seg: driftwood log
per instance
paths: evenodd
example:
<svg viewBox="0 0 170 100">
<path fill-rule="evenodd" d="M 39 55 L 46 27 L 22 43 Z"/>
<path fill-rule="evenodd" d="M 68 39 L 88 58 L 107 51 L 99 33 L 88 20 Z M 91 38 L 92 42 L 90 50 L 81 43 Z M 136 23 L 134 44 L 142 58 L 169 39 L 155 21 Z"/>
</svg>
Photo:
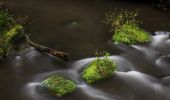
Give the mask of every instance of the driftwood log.
<svg viewBox="0 0 170 100">
<path fill-rule="evenodd" d="M 26 33 L 25 37 L 27 41 L 28 44 L 38 50 L 38 51 L 47 53 L 59 58 L 64 59 L 62 60 L 68 61 L 68 53 L 63 52 L 52 49 L 43 45 L 41 45 L 32 41 L 30 38 L 31 37 L 27 34 Z"/>
</svg>

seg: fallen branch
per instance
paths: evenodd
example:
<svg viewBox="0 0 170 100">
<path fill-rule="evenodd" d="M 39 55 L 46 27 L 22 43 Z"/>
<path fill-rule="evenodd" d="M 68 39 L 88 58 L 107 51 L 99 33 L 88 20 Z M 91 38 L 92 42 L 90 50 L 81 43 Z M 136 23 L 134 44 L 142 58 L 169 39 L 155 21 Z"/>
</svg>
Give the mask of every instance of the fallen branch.
<svg viewBox="0 0 170 100">
<path fill-rule="evenodd" d="M 48 47 L 38 44 L 32 41 L 31 40 L 28 34 L 26 34 L 25 37 L 27 41 L 28 44 L 38 50 L 38 51 L 48 53 L 52 55 L 62 59 L 66 61 L 68 60 L 67 57 L 68 57 L 68 53 L 63 52 L 59 51 L 57 51 Z"/>
</svg>

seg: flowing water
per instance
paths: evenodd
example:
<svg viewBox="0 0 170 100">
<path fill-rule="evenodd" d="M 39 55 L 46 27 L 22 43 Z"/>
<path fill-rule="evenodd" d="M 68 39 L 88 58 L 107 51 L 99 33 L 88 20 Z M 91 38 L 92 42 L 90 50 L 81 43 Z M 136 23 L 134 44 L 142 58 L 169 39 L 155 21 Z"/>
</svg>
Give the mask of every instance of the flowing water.
<svg viewBox="0 0 170 100">
<path fill-rule="evenodd" d="M 5 0 L 4 3 L 5 7 L 16 14 L 27 15 L 28 17 L 28 21 L 32 24 L 25 26 L 27 27 L 26 32 L 31 34 L 33 40 L 37 42 L 59 50 L 70 52 L 70 61 L 66 62 L 51 56 L 40 53 L 31 47 L 26 49 L 15 52 L 13 51 L 7 59 L 0 62 L 0 100 L 170 100 L 170 59 L 170 39 L 169 32 L 161 32 L 164 31 L 170 31 L 170 13 L 168 12 L 163 13 L 145 4 L 139 3 L 115 1 L 113 0 L 36 0 Z M 141 13 L 140 17 L 144 22 L 142 27 L 151 32 L 158 30 L 152 38 L 152 42 L 142 45 L 133 45 L 129 46 L 122 44 L 115 46 L 110 40 L 113 33 L 109 33 L 107 28 L 103 25 L 102 20 L 104 16 L 104 12 L 116 8 L 132 9 L 136 8 L 141 9 Z M 96 83 L 91 85 L 86 84 L 80 77 L 82 71 L 89 63 L 95 59 L 93 56 L 96 49 L 109 51 L 113 55 L 109 57 L 119 65 L 113 77 Z M 77 90 L 71 94 L 61 98 L 59 98 L 51 94 L 45 89 L 41 87 L 40 82 L 44 79 L 53 74 L 59 74 L 75 81 L 77 85 Z"/>
</svg>

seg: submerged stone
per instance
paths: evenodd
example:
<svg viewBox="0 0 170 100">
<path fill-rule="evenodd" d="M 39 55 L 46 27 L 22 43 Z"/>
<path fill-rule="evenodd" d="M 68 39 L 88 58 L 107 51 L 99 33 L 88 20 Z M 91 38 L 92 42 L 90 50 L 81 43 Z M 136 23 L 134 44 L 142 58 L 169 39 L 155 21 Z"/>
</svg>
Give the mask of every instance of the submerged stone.
<svg viewBox="0 0 170 100">
<path fill-rule="evenodd" d="M 24 30 L 22 26 L 21 25 L 17 25 L 13 27 L 13 28 L 8 31 L 7 31 L 0 35 L 0 57 L 1 59 L 6 57 L 9 53 L 13 47 L 14 44 L 17 40 L 22 38 L 23 36 L 24 38 Z"/>
<path fill-rule="evenodd" d="M 117 44 L 121 43 L 128 44 L 128 45 L 142 43 L 149 42 L 151 38 L 151 35 L 147 32 L 139 28 L 137 25 L 126 24 L 121 27 L 121 28 L 117 30 L 113 36 L 113 38 L 112 38 L 115 43 Z"/>
<path fill-rule="evenodd" d="M 82 77 L 86 82 L 90 84 L 103 79 L 110 77 L 113 75 L 116 69 L 116 67 L 117 65 L 111 60 L 107 58 L 102 58 L 104 59 L 97 59 L 92 62 L 92 63 L 87 66 L 82 73 Z"/>
<path fill-rule="evenodd" d="M 165 64 L 170 65 L 170 55 L 163 55 L 162 57 L 161 55 L 160 61 Z"/>
<path fill-rule="evenodd" d="M 72 92 L 75 91 L 76 87 L 76 84 L 72 81 L 60 76 L 56 75 L 53 76 L 48 78 L 41 83 L 43 86 L 48 88 L 48 90 L 57 96 L 59 96 L 60 97 Z"/>
</svg>

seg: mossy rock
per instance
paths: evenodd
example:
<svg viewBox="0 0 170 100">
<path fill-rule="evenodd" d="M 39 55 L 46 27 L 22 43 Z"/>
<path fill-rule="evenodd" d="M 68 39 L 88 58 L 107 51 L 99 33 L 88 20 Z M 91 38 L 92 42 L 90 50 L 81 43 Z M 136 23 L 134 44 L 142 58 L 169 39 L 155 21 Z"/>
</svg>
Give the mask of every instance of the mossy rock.
<svg viewBox="0 0 170 100">
<path fill-rule="evenodd" d="M 1 59 L 6 57 L 9 53 L 13 47 L 14 43 L 18 40 L 24 37 L 24 30 L 22 26 L 21 25 L 17 25 L 13 27 L 13 28 L 1 35 L 0 36 L 0 57 Z"/>
<path fill-rule="evenodd" d="M 72 92 L 75 91 L 76 87 L 76 86 L 75 82 L 72 81 L 60 76 L 56 75 L 53 76 L 48 78 L 41 83 L 42 85 L 43 86 L 48 88 L 50 92 L 51 92 L 57 96 L 60 97 Z"/>
<path fill-rule="evenodd" d="M 112 40 L 113 38 L 113 41 L 117 44 L 122 43 L 130 45 L 132 44 L 145 43 L 150 41 L 151 37 L 151 35 L 147 32 L 141 29 L 136 25 L 132 24 L 124 24 L 120 29 L 116 30 L 114 34 Z"/>
<path fill-rule="evenodd" d="M 103 79 L 110 77 L 113 75 L 116 69 L 116 67 L 117 65 L 111 60 L 107 58 L 99 59 L 99 58 L 95 60 L 87 66 L 88 67 L 84 69 L 82 73 L 82 77 L 86 82 L 90 84 Z"/>
</svg>

